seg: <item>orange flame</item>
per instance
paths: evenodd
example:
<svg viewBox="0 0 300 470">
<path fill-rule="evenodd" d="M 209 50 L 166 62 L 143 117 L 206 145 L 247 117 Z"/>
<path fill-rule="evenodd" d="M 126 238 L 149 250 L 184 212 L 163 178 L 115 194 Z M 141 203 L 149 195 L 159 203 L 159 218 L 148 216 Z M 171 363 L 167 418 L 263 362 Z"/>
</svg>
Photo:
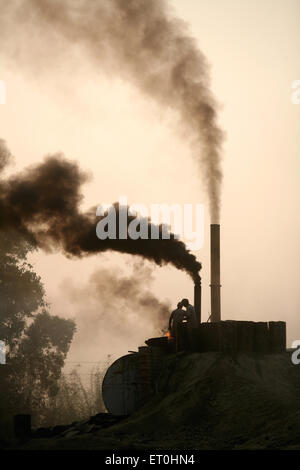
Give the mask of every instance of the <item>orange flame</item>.
<svg viewBox="0 0 300 470">
<path fill-rule="evenodd" d="M 167 331 L 165 335 L 166 335 L 168 339 L 169 341 L 172 337 L 170 331 Z"/>
</svg>

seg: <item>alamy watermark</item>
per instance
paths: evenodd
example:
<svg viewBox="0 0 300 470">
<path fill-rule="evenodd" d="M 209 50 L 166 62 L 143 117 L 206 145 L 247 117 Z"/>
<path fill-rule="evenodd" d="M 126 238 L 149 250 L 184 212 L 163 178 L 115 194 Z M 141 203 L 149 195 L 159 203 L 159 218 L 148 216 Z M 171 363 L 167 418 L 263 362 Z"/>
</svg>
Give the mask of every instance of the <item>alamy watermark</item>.
<svg viewBox="0 0 300 470">
<path fill-rule="evenodd" d="M 118 212 L 113 204 L 102 204 L 97 207 L 96 214 L 101 218 L 96 227 L 96 233 L 98 238 L 102 240 L 111 239 L 119 239 L 120 240 L 129 238 L 133 240 L 144 239 L 149 239 L 154 240 L 171 238 L 171 231 L 174 235 L 174 238 L 184 241 L 190 250 L 199 250 L 204 245 L 204 208 L 203 204 L 168 204 L 164 203 L 160 204 L 151 204 L 148 206 L 144 204 L 134 204 L 128 205 L 126 196 L 119 197 L 119 208 Z"/>
<path fill-rule="evenodd" d="M 0 366 L 2 363 L 2 365 L 6 364 L 6 346 L 4 341 L 0 340 Z"/>
<path fill-rule="evenodd" d="M 2 80 L 0 80 L 0 104 L 6 104 L 6 85 L 4 81 Z"/>
<path fill-rule="evenodd" d="M 293 91 L 291 96 L 291 100 L 293 104 L 300 104 L 300 80 L 294 80 L 292 83 L 292 89 Z"/>
<path fill-rule="evenodd" d="M 299 365 L 300 363 L 300 340 L 294 340 L 291 346 L 292 349 L 295 349 L 295 351 L 293 351 L 291 358 L 292 363 L 295 365 Z"/>
</svg>

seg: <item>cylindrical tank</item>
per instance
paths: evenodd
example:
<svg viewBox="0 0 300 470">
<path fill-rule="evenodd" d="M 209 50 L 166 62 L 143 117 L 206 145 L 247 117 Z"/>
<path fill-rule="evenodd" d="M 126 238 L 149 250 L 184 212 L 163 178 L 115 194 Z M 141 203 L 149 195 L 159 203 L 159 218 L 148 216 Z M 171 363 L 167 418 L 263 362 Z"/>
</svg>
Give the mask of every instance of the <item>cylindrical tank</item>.
<svg viewBox="0 0 300 470">
<path fill-rule="evenodd" d="M 102 387 L 102 397 L 107 411 L 117 416 L 125 415 L 129 415 L 135 411 L 147 400 L 151 393 L 151 355 L 145 351 L 137 353 L 125 355 L 115 361 L 108 369 L 103 380 Z"/>
</svg>

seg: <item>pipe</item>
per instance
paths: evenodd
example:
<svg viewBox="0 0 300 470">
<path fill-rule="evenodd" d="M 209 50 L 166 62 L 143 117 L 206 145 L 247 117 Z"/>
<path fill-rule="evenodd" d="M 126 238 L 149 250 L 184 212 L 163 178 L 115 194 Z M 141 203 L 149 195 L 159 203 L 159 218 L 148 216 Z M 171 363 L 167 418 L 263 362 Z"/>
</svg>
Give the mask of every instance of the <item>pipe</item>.
<svg viewBox="0 0 300 470">
<path fill-rule="evenodd" d="M 194 307 L 197 320 L 200 325 L 201 321 L 201 279 L 198 280 L 200 281 L 196 281 L 194 285 Z"/>
<path fill-rule="evenodd" d="M 221 321 L 221 302 L 220 287 L 221 289 L 220 280 L 220 224 L 210 224 L 210 245 L 211 267 L 211 285 L 210 283 L 211 291 L 211 322 L 216 322 Z"/>
</svg>

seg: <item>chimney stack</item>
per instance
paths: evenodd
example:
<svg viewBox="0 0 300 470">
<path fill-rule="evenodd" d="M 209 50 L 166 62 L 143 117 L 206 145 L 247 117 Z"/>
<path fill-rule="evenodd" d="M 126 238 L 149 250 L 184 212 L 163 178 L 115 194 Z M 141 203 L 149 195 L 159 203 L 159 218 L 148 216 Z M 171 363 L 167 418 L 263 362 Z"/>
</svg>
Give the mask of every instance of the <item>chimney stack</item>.
<svg viewBox="0 0 300 470">
<path fill-rule="evenodd" d="M 197 320 L 200 325 L 201 321 L 201 279 L 198 280 L 200 281 L 195 281 L 194 288 L 194 307 Z"/>
<path fill-rule="evenodd" d="M 212 224 L 210 227 L 210 246 L 211 268 L 211 285 L 210 283 L 211 291 L 211 322 L 216 322 L 221 321 L 221 315 L 220 292 L 221 287 L 220 282 L 220 224 Z"/>
</svg>

